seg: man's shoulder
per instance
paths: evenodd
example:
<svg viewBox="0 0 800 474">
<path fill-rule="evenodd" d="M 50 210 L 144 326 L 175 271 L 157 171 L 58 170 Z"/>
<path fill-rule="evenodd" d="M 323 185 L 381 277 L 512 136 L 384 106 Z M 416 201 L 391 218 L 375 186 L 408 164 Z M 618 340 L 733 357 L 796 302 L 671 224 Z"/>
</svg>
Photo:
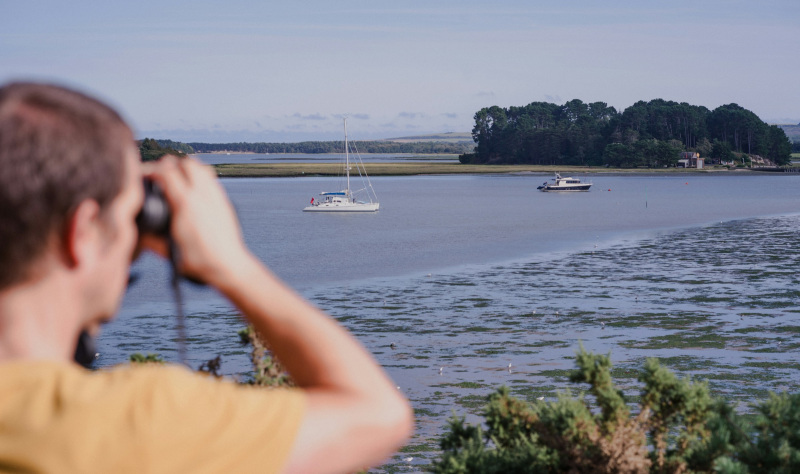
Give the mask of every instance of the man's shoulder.
<svg viewBox="0 0 800 474">
<path fill-rule="evenodd" d="M 194 472 L 221 459 L 233 466 L 230 472 L 248 472 L 262 469 L 266 465 L 281 466 L 289 452 L 305 412 L 305 397 L 300 390 L 272 390 L 247 386 L 202 375 L 180 366 L 165 364 L 128 364 L 108 369 L 90 371 L 69 363 L 39 362 L 0 363 L 0 437 L 0 465 L 6 455 L 23 452 L 31 454 L 26 459 L 42 467 L 41 471 L 64 472 L 121 472 L 118 468 L 125 465 L 128 472 L 153 471 L 153 466 L 184 466 L 176 472 Z M 37 456 L 43 446 L 50 446 L 48 459 Z M 66 461 L 74 463 L 74 469 L 63 469 Z"/>
<path fill-rule="evenodd" d="M 85 369 L 73 363 L 44 360 L 20 360 L 0 363 L 0 391 L 4 386 L 11 385 L 17 387 L 29 385 L 69 386 L 73 384 L 88 385 L 123 385 L 140 381 L 172 380 L 173 379 L 190 380 L 194 379 L 201 380 L 206 379 L 201 375 L 190 371 L 182 367 L 169 364 L 125 364 L 94 370 Z"/>
<path fill-rule="evenodd" d="M 28 418 L 26 422 L 59 422 L 67 418 L 73 418 L 100 423 L 126 425 L 133 417 L 151 427 L 177 420 L 195 420 L 216 417 L 227 426 L 246 425 L 259 416 L 299 421 L 305 412 L 306 400 L 304 392 L 298 389 L 271 389 L 249 386 L 195 372 L 185 367 L 172 364 L 125 364 L 101 370 L 88 370 L 74 364 L 42 361 L 21 361 L 10 363 L 0 363 L 0 420 L 19 417 Z"/>
<path fill-rule="evenodd" d="M 182 397 L 200 402 L 205 398 L 217 400 L 224 396 L 280 398 L 284 396 L 298 396 L 298 390 L 266 390 L 245 386 L 230 379 L 220 378 L 193 371 L 185 367 L 173 364 L 123 364 L 97 370 L 88 370 L 71 363 L 48 361 L 22 361 L 0 363 L 0 401 L 12 396 L 28 396 L 57 397 L 64 401 L 89 401 L 95 398 L 105 403 L 142 402 L 153 396 L 166 394 L 171 396 Z"/>
</svg>

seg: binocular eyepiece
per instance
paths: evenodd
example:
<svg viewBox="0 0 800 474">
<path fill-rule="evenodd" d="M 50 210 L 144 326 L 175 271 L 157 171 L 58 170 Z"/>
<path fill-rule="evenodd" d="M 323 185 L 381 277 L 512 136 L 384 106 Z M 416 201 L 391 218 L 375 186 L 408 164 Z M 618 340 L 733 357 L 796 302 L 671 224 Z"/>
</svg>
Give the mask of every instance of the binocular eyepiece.
<svg viewBox="0 0 800 474">
<path fill-rule="evenodd" d="M 162 190 L 156 183 L 146 177 L 143 181 L 144 191 L 144 198 L 142 207 L 136 218 L 136 224 L 140 234 L 149 234 L 161 237 L 168 237 L 169 235 L 171 213 L 167 202 Z"/>
</svg>

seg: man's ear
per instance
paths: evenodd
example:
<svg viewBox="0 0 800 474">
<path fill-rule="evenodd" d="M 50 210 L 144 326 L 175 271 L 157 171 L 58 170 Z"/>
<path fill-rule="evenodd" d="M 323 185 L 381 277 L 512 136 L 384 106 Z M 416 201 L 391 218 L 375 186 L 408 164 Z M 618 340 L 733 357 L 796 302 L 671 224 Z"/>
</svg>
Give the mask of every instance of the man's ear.
<svg viewBox="0 0 800 474">
<path fill-rule="evenodd" d="M 96 201 L 88 199 L 81 202 L 66 223 L 62 248 L 65 261 L 69 268 L 74 268 L 81 264 L 87 264 L 98 244 L 97 240 L 100 233 L 100 207 Z"/>
</svg>

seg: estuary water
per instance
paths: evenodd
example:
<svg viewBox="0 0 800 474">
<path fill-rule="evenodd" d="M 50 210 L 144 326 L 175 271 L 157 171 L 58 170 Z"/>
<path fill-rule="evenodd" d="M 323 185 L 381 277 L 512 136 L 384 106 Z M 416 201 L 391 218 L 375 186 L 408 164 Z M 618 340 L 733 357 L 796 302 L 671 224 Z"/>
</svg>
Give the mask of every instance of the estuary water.
<svg viewBox="0 0 800 474">
<path fill-rule="evenodd" d="M 402 177 L 372 178 L 382 209 L 373 214 L 302 213 L 302 209 L 319 191 L 338 189 L 336 178 L 223 179 L 241 220 L 246 242 L 273 271 L 348 328 L 371 351 L 413 403 L 417 417 L 417 430 L 409 449 L 416 453 L 409 469 L 421 468 L 436 456 L 438 440 L 452 411 L 475 421 L 486 396 L 502 384 L 524 400 L 551 399 L 560 391 L 573 388 L 566 378 L 578 346 L 612 355 L 615 379 L 627 394 L 637 394 L 636 377 L 646 357 L 658 357 L 673 371 L 707 381 L 714 394 L 740 401 L 742 411 L 769 391 L 797 391 L 800 386 L 800 294 L 797 249 L 800 243 L 800 176 L 729 173 L 636 176 L 590 175 L 594 185 L 587 193 L 540 193 L 535 187 L 551 177 L 539 174 Z M 99 367 L 124 362 L 132 352 L 159 353 L 169 360 L 176 360 L 175 309 L 165 265 L 154 257 L 143 257 L 133 268 L 141 277 L 129 290 L 118 318 L 107 326 L 99 342 Z M 189 364 L 194 366 L 221 354 L 223 372 L 235 376 L 248 370 L 248 352 L 240 346 L 235 332 L 245 325 L 234 310 L 211 290 L 185 283 L 182 287 L 187 315 Z M 399 455 L 389 462 L 402 465 Z"/>
</svg>

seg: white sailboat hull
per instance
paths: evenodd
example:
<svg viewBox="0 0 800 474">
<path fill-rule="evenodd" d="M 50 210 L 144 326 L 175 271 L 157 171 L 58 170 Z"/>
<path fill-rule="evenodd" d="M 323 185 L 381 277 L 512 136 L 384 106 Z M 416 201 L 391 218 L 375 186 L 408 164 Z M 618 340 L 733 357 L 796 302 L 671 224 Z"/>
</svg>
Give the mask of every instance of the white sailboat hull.
<svg viewBox="0 0 800 474">
<path fill-rule="evenodd" d="M 335 203 L 322 202 L 321 204 L 308 206 L 303 209 L 304 212 L 374 212 L 379 210 L 379 203 L 361 203 L 333 202 Z"/>
</svg>

